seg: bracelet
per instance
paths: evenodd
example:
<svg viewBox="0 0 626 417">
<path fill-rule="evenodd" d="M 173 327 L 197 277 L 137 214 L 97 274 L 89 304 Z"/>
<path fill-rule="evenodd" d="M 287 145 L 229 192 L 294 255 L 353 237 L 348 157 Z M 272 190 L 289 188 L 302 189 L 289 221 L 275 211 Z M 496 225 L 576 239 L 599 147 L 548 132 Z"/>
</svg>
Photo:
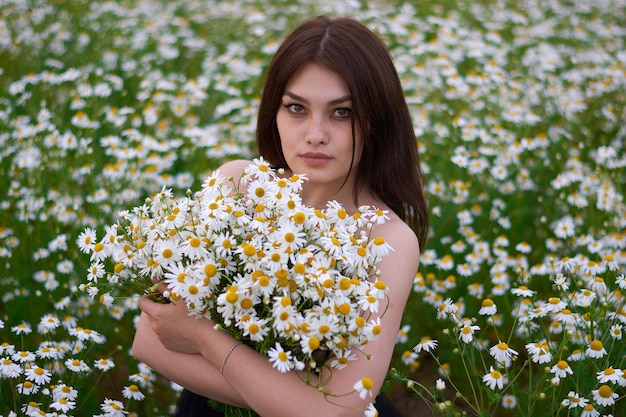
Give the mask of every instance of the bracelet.
<svg viewBox="0 0 626 417">
<path fill-rule="evenodd" d="M 242 341 L 238 341 L 232 346 L 226 354 L 222 362 L 220 369 L 220 374 L 223 374 L 223 371 L 226 363 L 229 357 L 237 347 L 243 343 Z"/>
</svg>

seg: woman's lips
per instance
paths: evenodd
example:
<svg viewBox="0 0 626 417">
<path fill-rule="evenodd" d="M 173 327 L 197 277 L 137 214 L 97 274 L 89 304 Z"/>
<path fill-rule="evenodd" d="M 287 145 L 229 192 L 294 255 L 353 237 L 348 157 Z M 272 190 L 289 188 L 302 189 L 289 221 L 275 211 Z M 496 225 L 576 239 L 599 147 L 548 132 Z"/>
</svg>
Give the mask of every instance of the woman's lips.
<svg viewBox="0 0 626 417">
<path fill-rule="evenodd" d="M 301 154 L 300 157 L 305 163 L 311 166 L 318 166 L 323 165 L 329 162 L 332 158 L 328 155 L 323 153 L 315 152 L 306 152 L 308 153 Z"/>
</svg>

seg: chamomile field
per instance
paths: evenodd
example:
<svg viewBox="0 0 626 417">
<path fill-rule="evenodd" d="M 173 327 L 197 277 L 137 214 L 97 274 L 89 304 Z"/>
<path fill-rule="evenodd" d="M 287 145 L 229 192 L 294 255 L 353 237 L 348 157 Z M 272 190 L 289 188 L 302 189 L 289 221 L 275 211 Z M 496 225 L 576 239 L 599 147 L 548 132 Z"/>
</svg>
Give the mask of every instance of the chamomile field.
<svg viewBox="0 0 626 417">
<path fill-rule="evenodd" d="M 425 175 L 431 227 L 400 332 L 386 390 L 405 417 L 418 415 L 543 416 L 626 416 L 626 352 L 623 335 L 626 325 L 626 6 L 625 0 L 341 1 L 179 0 L 88 1 L 84 0 L 2 0 L 0 10 L 0 416 L 170 416 L 180 389 L 137 360 L 130 353 L 138 312 L 136 295 L 112 300 L 84 289 L 89 276 L 103 273 L 80 244 L 86 228 L 97 233 L 92 245 L 110 237 L 119 212 L 140 205 L 167 186 L 178 196 L 199 188 L 209 173 L 229 158 L 255 158 L 255 124 L 265 68 L 284 36 L 300 22 L 321 14 L 352 17 L 366 24 L 386 42 L 397 66 L 412 115 Z"/>
</svg>

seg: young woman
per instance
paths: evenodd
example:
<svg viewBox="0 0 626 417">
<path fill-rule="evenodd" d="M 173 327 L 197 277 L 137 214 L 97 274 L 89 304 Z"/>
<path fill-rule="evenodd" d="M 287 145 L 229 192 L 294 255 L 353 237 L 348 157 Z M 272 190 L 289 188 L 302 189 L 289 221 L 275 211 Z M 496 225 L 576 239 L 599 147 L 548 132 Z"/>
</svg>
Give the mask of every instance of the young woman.
<svg viewBox="0 0 626 417">
<path fill-rule="evenodd" d="M 399 79 L 388 50 L 379 38 L 363 25 L 351 19 L 319 17 L 301 24 L 282 44 L 268 68 L 257 124 L 257 142 L 259 153 L 275 167 L 285 169 L 286 175 L 295 173 L 307 175 L 301 197 L 308 206 L 323 208 L 330 199 L 340 202 L 350 214 L 357 212 L 359 206 L 369 205 L 389 211 L 389 220 L 375 228 L 375 235 L 383 237 L 395 250 L 377 264 L 389 289 L 387 305 L 380 309 L 382 332 L 377 340 L 366 345 L 361 356 L 342 370 L 334 370 L 324 389 L 329 396 L 312 385 L 305 385 L 296 371 L 279 373 L 263 355 L 244 345 L 240 345 L 227 333 L 215 330 L 213 321 L 189 318 L 184 303 L 159 304 L 143 298 L 140 303 L 142 313 L 133 346 L 133 354 L 163 375 L 185 387 L 178 416 L 212 415 L 204 397 L 253 410 L 261 416 L 361 416 L 375 398 L 362 398 L 352 386 L 364 375 L 369 375 L 374 382 L 373 392 L 379 391 L 388 370 L 403 312 L 419 262 L 420 246 L 424 244 L 428 227 L 426 203 L 415 135 Z M 223 176 L 239 178 L 249 161 L 238 160 L 227 163 L 219 169 Z M 375 404 L 380 416 L 395 415 L 393 410 L 383 396 L 378 396 Z"/>
</svg>

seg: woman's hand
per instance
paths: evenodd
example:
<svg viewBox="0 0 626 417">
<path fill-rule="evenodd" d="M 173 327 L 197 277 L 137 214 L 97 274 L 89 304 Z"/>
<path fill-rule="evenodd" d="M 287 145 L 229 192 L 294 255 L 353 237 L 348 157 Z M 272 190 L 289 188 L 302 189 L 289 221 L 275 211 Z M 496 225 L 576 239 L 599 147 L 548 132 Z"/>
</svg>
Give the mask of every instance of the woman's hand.
<svg viewBox="0 0 626 417">
<path fill-rule="evenodd" d="M 214 330 L 214 322 L 206 318 L 195 319 L 195 317 L 189 316 L 189 312 L 184 302 L 174 302 L 166 304 L 157 303 L 145 297 L 140 300 L 139 305 L 140 309 L 149 317 L 150 325 L 154 332 L 165 347 L 170 350 L 185 353 L 199 353 L 202 345 Z"/>
</svg>

